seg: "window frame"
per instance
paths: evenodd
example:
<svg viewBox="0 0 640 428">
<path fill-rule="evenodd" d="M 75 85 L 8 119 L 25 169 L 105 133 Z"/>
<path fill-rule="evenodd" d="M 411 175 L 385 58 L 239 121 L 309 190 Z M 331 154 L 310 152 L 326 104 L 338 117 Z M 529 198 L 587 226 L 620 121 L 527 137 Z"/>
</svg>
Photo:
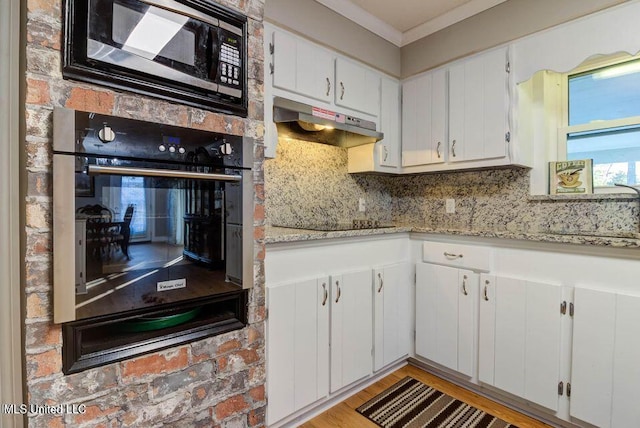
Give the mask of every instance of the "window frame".
<svg viewBox="0 0 640 428">
<path fill-rule="evenodd" d="M 631 55 L 623 53 L 619 53 L 613 55 L 601 56 L 587 61 L 578 67 L 562 74 L 560 81 L 560 92 L 561 118 L 557 132 L 557 160 L 567 160 L 567 140 L 569 134 L 581 132 L 595 131 L 633 125 L 640 126 L 640 116 L 635 116 L 619 119 L 614 119 L 594 122 L 576 125 L 569 125 L 569 79 L 577 75 L 586 74 L 599 69 L 615 66 L 619 64 L 636 60 L 640 60 L 640 54 L 636 55 Z M 614 186 L 596 186 L 594 182 L 593 193 L 633 193 L 632 190 Z M 640 187 L 640 182 L 635 185 Z"/>
</svg>

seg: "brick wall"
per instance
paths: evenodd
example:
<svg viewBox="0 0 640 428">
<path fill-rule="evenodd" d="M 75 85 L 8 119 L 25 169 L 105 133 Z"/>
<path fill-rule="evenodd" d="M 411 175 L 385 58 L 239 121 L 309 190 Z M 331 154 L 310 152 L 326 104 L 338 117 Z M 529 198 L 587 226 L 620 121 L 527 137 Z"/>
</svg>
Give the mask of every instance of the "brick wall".
<svg viewBox="0 0 640 428">
<path fill-rule="evenodd" d="M 26 191 L 25 200 L 24 321 L 25 333 L 24 342 L 26 385 L 29 403 L 39 405 L 84 404 L 87 413 L 75 415 L 28 415 L 29 427 L 132 427 L 170 426 L 175 427 L 231 427 L 263 425 L 266 401 L 264 386 L 264 273 L 263 144 L 263 52 L 262 48 L 264 0 L 217 0 L 249 16 L 249 116 L 245 119 L 206 111 L 102 87 L 61 79 L 61 42 L 62 0 L 26 0 L 25 95 L 25 168 L 23 175 Z M 249 298 L 249 325 L 245 329 L 68 376 L 61 373 L 61 328 L 52 323 L 52 155 L 52 111 L 55 105 L 94 112 L 252 137 L 256 139 L 254 152 L 255 222 L 254 285 Z"/>
</svg>

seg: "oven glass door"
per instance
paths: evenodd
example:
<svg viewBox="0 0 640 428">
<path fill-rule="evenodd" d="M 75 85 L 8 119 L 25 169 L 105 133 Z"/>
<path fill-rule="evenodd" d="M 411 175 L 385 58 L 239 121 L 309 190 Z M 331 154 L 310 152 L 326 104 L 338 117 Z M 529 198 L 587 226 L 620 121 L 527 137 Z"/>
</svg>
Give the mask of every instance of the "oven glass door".
<svg viewBox="0 0 640 428">
<path fill-rule="evenodd" d="M 188 171 L 122 165 L 114 166 L 119 161 L 98 162 L 84 166 L 75 173 L 76 293 L 76 320 L 199 298 L 241 289 L 242 259 L 242 190 L 241 180 L 242 172 L 230 169 L 210 169 L 187 167 Z M 86 158 L 78 157 L 75 165 L 87 163 Z"/>
</svg>

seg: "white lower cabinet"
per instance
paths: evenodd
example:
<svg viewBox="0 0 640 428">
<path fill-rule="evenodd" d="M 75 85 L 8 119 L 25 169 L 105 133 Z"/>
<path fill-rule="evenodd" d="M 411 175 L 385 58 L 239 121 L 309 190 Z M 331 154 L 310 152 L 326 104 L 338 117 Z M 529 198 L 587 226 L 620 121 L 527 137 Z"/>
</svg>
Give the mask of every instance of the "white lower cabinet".
<svg viewBox="0 0 640 428">
<path fill-rule="evenodd" d="M 372 273 L 371 269 L 367 269 L 338 275 L 331 276 L 331 318 L 330 339 L 331 373 L 330 389 L 332 393 L 372 373 L 372 361 L 373 331 L 372 296 L 371 289 Z"/>
<path fill-rule="evenodd" d="M 268 324 L 267 338 L 268 391 L 269 401 L 268 424 L 273 423 L 372 373 L 373 314 L 372 297 L 372 269 L 357 271 L 268 287 Z"/>
<path fill-rule="evenodd" d="M 640 345 L 638 341 L 640 334 L 640 297 L 606 291 L 576 288 L 574 299 L 575 308 L 573 334 L 570 411 L 570 416 L 603 428 L 623 428 L 640 426 L 640 409 L 636 395 L 640 382 Z"/>
<path fill-rule="evenodd" d="M 415 301 L 416 333 L 415 349 L 418 356 L 425 358 L 470 377 L 474 375 L 475 370 L 477 329 L 478 274 L 470 270 L 456 268 L 426 263 L 417 263 L 416 268 L 416 297 Z"/>
<path fill-rule="evenodd" d="M 313 245 L 281 245 L 272 249 L 268 247 L 265 262 L 267 316 L 266 321 L 266 379 L 268 402 L 266 421 L 268 426 L 297 426 L 302 418 L 314 409 L 343 394 L 374 376 L 374 360 L 379 375 L 408 356 L 410 350 L 412 270 L 409 261 L 408 236 Z"/>
<path fill-rule="evenodd" d="M 395 264 L 374 269 L 373 288 L 374 316 L 374 372 L 386 366 L 407 356 L 410 348 L 410 333 L 411 329 L 410 320 L 411 309 L 410 276 L 411 269 L 409 264 Z"/>
<path fill-rule="evenodd" d="M 329 278 L 325 277 L 286 284 L 269 288 L 267 302 L 269 310 L 267 353 L 268 376 L 272 381 L 267 383 L 269 400 L 268 423 L 270 424 L 326 396 L 329 391 L 329 352 L 328 348 L 329 334 Z"/>
<path fill-rule="evenodd" d="M 640 383 L 640 294 L 637 290 L 638 259 L 595 256 L 478 244 L 471 241 L 411 241 L 413 252 L 422 254 L 416 265 L 415 301 L 412 292 L 412 269 L 407 241 L 399 238 L 267 252 L 267 390 L 268 394 L 267 425 L 293 425 L 301 415 L 347 392 L 352 387 L 404 359 L 411 350 L 411 314 L 415 308 L 415 358 L 458 377 L 462 383 L 483 385 L 485 391 L 535 413 L 577 424 L 607 428 L 640 427 L 640 412 L 636 392 Z M 392 262 L 387 260 L 388 253 L 398 255 Z"/>
<path fill-rule="evenodd" d="M 561 380 L 560 372 L 561 348 L 561 333 L 563 288 L 555 285 L 500 276 L 483 274 L 480 279 L 479 344 L 479 381 L 528 400 L 554 411 L 558 411 L 558 384 Z"/>
</svg>

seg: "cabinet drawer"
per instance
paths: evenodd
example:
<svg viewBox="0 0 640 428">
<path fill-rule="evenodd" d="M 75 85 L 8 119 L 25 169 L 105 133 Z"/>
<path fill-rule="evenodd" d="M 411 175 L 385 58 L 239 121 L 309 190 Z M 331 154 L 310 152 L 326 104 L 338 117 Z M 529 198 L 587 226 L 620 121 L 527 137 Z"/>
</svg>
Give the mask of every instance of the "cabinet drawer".
<svg viewBox="0 0 640 428">
<path fill-rule="evenodd" d="M 490 268 L 492 257 L 492 251 L 490 248 L 477 246 L 451 243 L 431 242 L 423 242 L 423 261 L 426 262 L 487 272 L 491 269 Z"/>
</svg>

